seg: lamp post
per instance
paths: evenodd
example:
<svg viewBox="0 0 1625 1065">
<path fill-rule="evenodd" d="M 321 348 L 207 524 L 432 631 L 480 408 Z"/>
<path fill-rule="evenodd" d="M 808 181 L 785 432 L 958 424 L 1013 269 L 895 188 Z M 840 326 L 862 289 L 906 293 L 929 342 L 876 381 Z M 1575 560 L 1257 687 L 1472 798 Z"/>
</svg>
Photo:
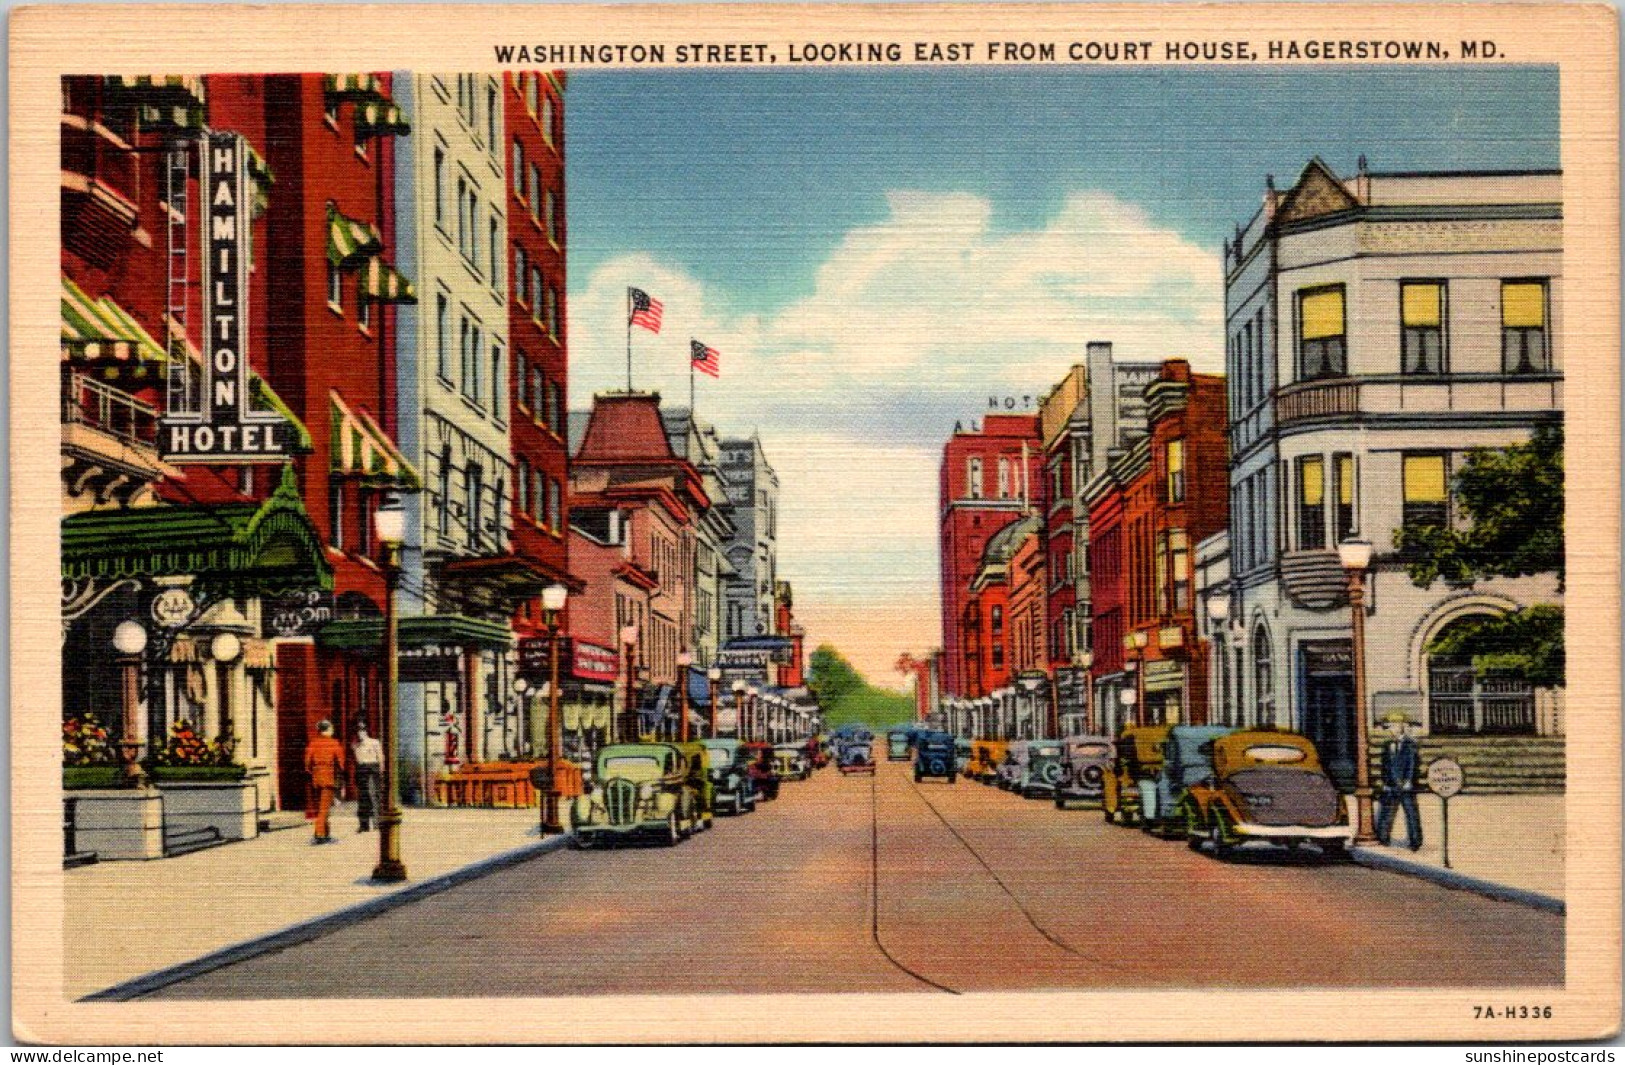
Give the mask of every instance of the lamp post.
<svg viewBox="0 0 1625 1065">
<path fill-rule="evenodd" d="M 385 582 L 385 602 L 383 652 L 385 660 L 386 696 L 379 737 L 383 753 L 383 780 L 382 809 L 378 818 L 379 836 L 379 860 L 372 874 L 374 881 L 397 882 L 407 880 L 407 872 L 400 858 L 400 839 L 401 813 L 398 803 L 396 732 L 399 706 L 398 634 L 397 592 L 400 581 L 400 553 L 405 531 L 405 512 L 397 498 L 389 498 L 374 512 L 374 529 L 377 540 L 384 549 L 383 570 Z"/>
<path fill-rule="evenodd" d="M 679 675 L 680 717 L 679 736 L 680 742 L 688 742 L 690 738 L 688 684 L 689 668 L 693 660 L 692 654 L 685 650 L 678 653 L 676 660 Z"/>
<path fill-rule="evenodd" d="M 1232 723 L 1228 674 L 1228 653 L 1225 643 L 1226 623 L 1231 610 L 1228 595 L 1215 595 L 1208 598 L 1206 604 L 1207 613 L 1210 620 L 1210 631 L 1213 635 L 1216 646 L 1217 654 L 1211 655 L 1210 660 L 1216 658 L 1218 666 L 1217 679 L 1221 697 L 1219 707 L 1223 716 L 1222 724 L 1228 725 Z"/>
<path fill-rule="evenodd" d="M 636 624 L 629 624 L 622 627 L 619 633 L 625 664 L 625 683 L 626 687 L 623 712 L 623 725 L 629 726 L 636 713 L 634 698 L 635 679 L 634 674 L 635 665 L 633 651 L 639 637 L 639 630 Z M 616 726 L 615 717 L 612 713 L 610 743 L 619 742 L 620 728 Z"/>
<path fill-rule="evenodd" d="M 1092 673 L 1093 655 L 1091 651 L 1084 651 L 1078 657 L 1082 678 L 1085 714 L 1085 733 L 1092 735 L 1096 733 L 1096 719 L 1093 698 L 1094 694 Z"/>
<path fill-rule="evenodd" d="M 708 685 L 707 689 L 709 705 L 709 738 L 717 738 L 717 689 L 723 673 L 720 668 L 713 666 L 707 670 Z"/>
<path fill-rule="evenodd" d="M 1125 719 L 1130 715 L 1135 715 L 1135 723 L 1140 724 L 1135 708 L 1138 702 L 1137 692 L 1133 689 L 1125 688 L 1119 694 L 1119 700 L 1125 711 Z"/>
<path fill-rule="evenodd" d="M 747 700 L 749 723 L 747 738 L 759 742 L 762 737 L 762 718 L 761 695 L 758 689 L 754 686 L 750 686 L 747 691 Z"/>
<path fill-rule="evenodd" d="M 148 636 L 146 628 L 139 621 L 127 620 L 115 627 L 112 643 L 119 655 L 122 695 L 122 719 L 118 747 L 127 784 L 132 787 L 141 784 L 144 775 L 139 760 L 144 745 L 140 709 L 141 657 L 147 646 Z"/>
<path fill-rule="evenodd" d="M 1354 678 L 1355 750 L 1355 770 L 1358 825 L 1356 843 L 1369 843 L 1375 841 L 1369 762 L 1369 742 L 1365 667 L 1364 594 L 1364 578 L 1371 561 L 1372 543 L 1359 539 L 1348 539 L 1338 545 L 1339 559 L 1348 577 L 1348 595 L 1351 613 L 1352 668 Z"/>
<path fill-rule="evenodd" d="M 747 687 L 746 682 L 741 679 L 736 679 L 731 686 L 734 695 L 736 716 L 735 737 L 741 741 L 748 740 L 744 725 L 744 694 Z"/>
<path fill-rule="evenodd" d="M 231 666 L 241 654 L 242 648 L 240 639 L 232 632 L 219 632 L 212 638 L 209 652 L 216 663 L 217 671 L 218 704 L 220 718 L 217 738 L 222 748 L 230 752 L 235 746 L 233 711 L 230 695 L 231 685 Z"/>
<path fill-rule="evenodd" d="M 543 802 L 540 828 L 544 834 L 562 832 L 560 763 L 562 744 L 562 722 L 560 708 L 560 657 L 558 616 L 565 608 L 568 598 L 568 589 L 562 584 L 553 584 L 543 588 L 542 602 L 549 641 L 548 774 L 548 790 Z"/>
<path fill-rule="evenodd" d="M 1149 633 L 1144 630 L 1137 630 L 1131 636 L 1137 653 L 1138 665 L 1136 672 L 1136 723 L 1142 725 L 1146 724 L 1145 671 L 1145 658 L 1149 640 Z"/>
</svg>

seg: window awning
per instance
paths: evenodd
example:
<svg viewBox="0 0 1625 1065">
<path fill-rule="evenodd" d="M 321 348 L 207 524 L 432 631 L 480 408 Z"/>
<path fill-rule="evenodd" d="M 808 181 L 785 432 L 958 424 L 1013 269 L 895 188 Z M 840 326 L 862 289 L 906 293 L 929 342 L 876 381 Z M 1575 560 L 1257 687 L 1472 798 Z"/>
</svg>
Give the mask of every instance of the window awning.
<svg viewBox="0 0 1625 1065">
<path fill-rule="evenodd" d="M 328 74 L 324 76 L 324 90 L 327 94 L 347 99 L 363 100 L 372 99 L 387 102 L 387 97 L 383 88 L 382 78 L 376 73 L 347 73 L 345 74 Z"/>
<path fill-rule="evenodd" d="M 368 260 L 361 276 L 361 292 L 363 298 L 379 303 L 414 304 L 418 301 L 414 289 L 409 280 L 375 255 Z"/>
<path fill-rule="evenodd" d="M 336 390 L 329 392 L 333 431 L 331 446 L 331 469 L 335 474 L 353 477 L 374 483 L 395 486 L 407 491 L 421 491 L 421 477 L 400 452 L 388 435 L 365 410 L 352 409 Z"/>
<path fill-rule="evenodd" d="M 64 579 L 193 576 L 199 585 L 243 597 L 284 594 L 289 591 L 332 588 L 332 572 L 324 556 L 322 541 L 304 509 L 291 466 L 284 466 L 281 484 L 264 503 L 144 507 L 80 513 L 62 519 L 62 575 Z"/>
<path fill-rule="evenodd" d="M 62 357 L 64 361 L 102 359 L 167 362 L 167 352 L 133 317 L 109 297 L 93 300 L 65 276 L 62 280 L 61 309 L 61 331 Z"/>
<path fill-rule="evenodd" d="M 375 225 L 349 218 L 330 206 L 328 210 L 328 258 L 334 265 L 343 266 L 353 265 L 358 260 L 375 255 L 382 251 L 382 236 Z"/>
<path fill-rule="evenodd" d="M 506 624 L 455 614 L 401 616 L 398 622 L 398 641 L 401 648 L 410 649 L 432 646 L 453 646 L 471 649 L 505 650 L 513 645 L 512 633 Z M 318 646 L 338 650 L 379 652 L 382 647 L 383 619 L 332 621 L 317 630 L 315 638 Z"/>
<path fill-rule="evenodd" d="M 390 135 L 406 135 L 410 133 L 411 127 L 400 107 L 393 103 L 381 99 L 366 102 L 357 106 L 355 114 L 355 122 L 358 135 L 365 136 Z"/>
<path fill-rule="evenodd" d="M 107 78 L 105 84 L 114 99 L 134 105 L 142 125 L 149 128 L 162 127 L 180 130 L 201 130 L 206 122 L 206 92 L 204 79 L 198 76 L 178 75 L 116 75 Z"/>
</svg>

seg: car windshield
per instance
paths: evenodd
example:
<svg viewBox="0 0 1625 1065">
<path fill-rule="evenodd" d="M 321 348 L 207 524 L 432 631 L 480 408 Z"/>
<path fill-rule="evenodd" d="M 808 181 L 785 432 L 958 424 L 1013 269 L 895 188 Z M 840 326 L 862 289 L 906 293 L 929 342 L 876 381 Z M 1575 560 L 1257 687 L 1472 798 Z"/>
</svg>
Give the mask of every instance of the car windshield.
<svg viewBox="0 0 1625 1065">
<path fill-rule="evenodd" d="M 1082 743 L 1072 745 L 1071 750 L 1074 757 L 1100 757 L 1109 755 L 1112 747 L 1103 743 Z"/>
<path fill-rule="evenodd" d="M 607 758 L 603 761 L 602 774 L 605 778 L 623 778 L 638 782 L 656 780 L 662 776 L 662 765 L 660 759 L 646 755 L 628 755 Z"/>
<path fill-rule="evenodd" d="M 1247 746 L 1244 753 L 1247 758 L 1257 761 L 1281 764 L 1303 761 L 1306 757 L 1306 753 L 1298 747 L 1281 744 Z"/>
</svg>

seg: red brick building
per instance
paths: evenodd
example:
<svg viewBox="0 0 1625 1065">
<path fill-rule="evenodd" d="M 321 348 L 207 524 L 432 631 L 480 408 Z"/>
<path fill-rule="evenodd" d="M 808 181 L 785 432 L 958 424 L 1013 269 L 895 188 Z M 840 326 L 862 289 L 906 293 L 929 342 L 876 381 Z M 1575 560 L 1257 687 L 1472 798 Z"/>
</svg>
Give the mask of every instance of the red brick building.
<svg viewBox="0 0 1625 1065">
<path fill-rule="evenodd" d="M 969 696 L 988 689 L 985 676 L 979 676 L 984 631 L 970 628 L 979 624 L 976 611 L 966 611 L 988 541 L 1009 523 L 1025 514 L 1039 486 L 1041 453 L 1037 416 L 988 414 L 979 429 L 968 431 L 958 428 L 946 444 L 940 471 L 940 577 L 944 659 L 942 678 L 944 695 Z"/>
</svg>

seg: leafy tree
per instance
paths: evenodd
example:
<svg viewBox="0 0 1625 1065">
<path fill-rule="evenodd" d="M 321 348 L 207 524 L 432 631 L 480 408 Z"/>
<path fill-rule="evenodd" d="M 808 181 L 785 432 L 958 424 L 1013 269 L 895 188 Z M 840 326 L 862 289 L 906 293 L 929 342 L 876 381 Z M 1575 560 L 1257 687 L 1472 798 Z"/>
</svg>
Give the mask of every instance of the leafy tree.
<svg viewBox="0 0 1625 1065">
<path fill-rule="evenodd" d="M 835 647 L 825 644 L 815 649 L 810 658 L 808 686 L 821 706 L 826 724 L 832 727 L 849 723 L 860 723 L 878 727 L 906 723 L 914 718 L 915 702 L 912 696 L 871 685 Z"/>
<path fill-rule="evenodd" d="M 1564 526 L 1564 441 L 1562 428 L 1540 428 L 1528 442 L 1502 448 L 1473 448 L 1453 483 L 1453 497 L 1466 521 L 1462 527 L 1425 526 L 1395 529 L 1394 544 L 1413 583 L 1426 589 L 1438 578 L 1454 584 L 1469 584 L 1480 579 L 1555 573 L 1560 593 L 1565 581 Z M 1541 604 L 1447 631 L 1428 645 L 1430 653 L 1471 655 L 1478 674 L 1497 673 L 1520 676 L 1539 688 L 1565 684 L 1564 610 L 1560 604 Z"/>
<path fill-rule="evenodd" d="M 832 703 L 864 686 L 864 679 L 836 648 L 828 644 L 822 644 L 815 649 L 810 657 L 808 687 L 821 704 Z"/>
</svg>

